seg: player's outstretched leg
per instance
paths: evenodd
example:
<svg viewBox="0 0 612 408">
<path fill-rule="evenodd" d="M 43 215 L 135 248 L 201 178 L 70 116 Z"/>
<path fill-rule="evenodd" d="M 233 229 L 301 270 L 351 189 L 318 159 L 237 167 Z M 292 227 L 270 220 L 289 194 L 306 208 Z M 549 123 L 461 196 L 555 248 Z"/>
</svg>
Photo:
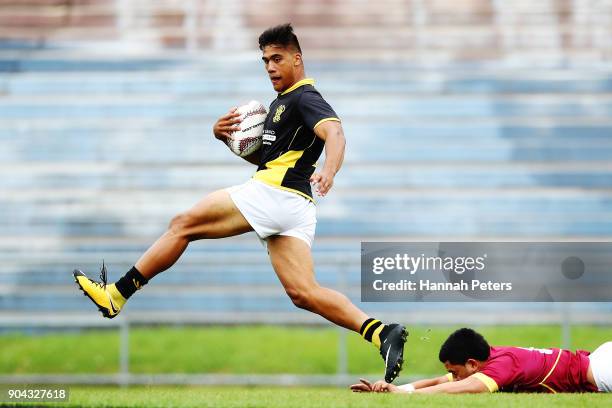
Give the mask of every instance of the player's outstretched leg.
<svg viewBox="0 0 612 408">
<path fill-rule="evenodd" d="M 289 236 L 275 236 L 267 238 L 268 248 L 273 267 L 288 295 L 296 306 L 320 315 L 333 323 L 361 334 L 363 338 L 376 346 L 385 362 L 385 381 L 392 382 L 398 375 L 402 368 L 404 347 L 408 334 L 404 326 L 397 324 L 384 324 L 378 320 L 371 318 L 358 308 L 344 295 L 334 290 L 320 286 L 316 281 L 310 247 L 301 239 Z"/>
<path fill-rule="evenodd" d="M 107 284 L 106 269 L 103 264 L 100 277 L 102 281 L 96 281 L 89 278 L 80 270 L 74 270 L 73 275 L 79 287 L 96 305 L 104 317 L 113 318 L 119 313 L 129 297 L 144 286 L 149 280 L 159 273 L 171 267 L 180 257 L 191 241 L 208 238 L 219 238 L 237 235 L 253 230 L 234 204 L 227 191 L 221 190 L 210 194 L 189 210 L 173 218 L 167 231 L 144 253 L 135 265 L 120 279 L 115 283 Z"/>
</svg>

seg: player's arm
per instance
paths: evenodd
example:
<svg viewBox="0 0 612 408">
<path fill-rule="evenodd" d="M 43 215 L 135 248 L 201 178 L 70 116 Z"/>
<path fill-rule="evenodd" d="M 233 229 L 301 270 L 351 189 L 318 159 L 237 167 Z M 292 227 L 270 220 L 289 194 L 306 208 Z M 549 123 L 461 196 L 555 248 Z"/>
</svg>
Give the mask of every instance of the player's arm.
<svg viewBox="0 0 612 408">
<path fill-rule="evenodd" d="M 380 392 L 403 393 L 409 393 L 415 390 L 449 382 L 449 377 L 446 375 L 444 376 L 420 380 L 407 384 L 398 386 L 384 382 L 386 381 L 381 380 L 372 384 L 367 379 L 360 379 L 360 383 L 351 385 L 350 389 L 356 392 Z"/>
<path fill-rule="evenodd" d="M 414 390 L 406 386 L 398 386 L 387 383 L 383 380 L 378 381 L 371 385 L 367 380 L 360 379 L 361 383 L 352 385 L 351 388 L 354 392 L 375 392 L 382 393 L 386 392 L 393 393 L 417 393 L 430 394 L 445 393 L 449 394 L 472 393 L 479 393 L 490 392 L 490 389 L 478 378 L 471 376 L 463 380 L 449 382 L 448 377 L 445 376 L 432 379 L 418 381 L 411 384 L 414 388 Z M 427 386 L 428 383 L 433 385 Z"/>
<path fill-rule="evenodd" d="M 317 184 L 317 192 L 319 196 L 325 196 L 332 186 L 334 177 L 339 170 L 343 162 L 345 146 L 346 143 L 342 127 L 340 122 L 336 120 L 326 120 L 314 127 L 314 134 L 325 142 L 325 162 L 322 169 L 319 173 L 315 173 L 311 176 L 310 181 Z"/>
<path fill-rule="evenodd" d="M 226 114 L 220 117 L 213 126 L 213 135 L 219 140 L 225 142 L 225 139 L 231 138 L 231 134 L 235 131 L 240 129 L 239 124 L 241 122 L 240 115 L 237 111 L 237 107 L 234 107 Z M 252 164 L 259 165 L 260 159 L 260 149 L 250 155 L 242 158 Z"/>
<path fill-rule="evenodd" d="M 415 389 L 419 389 L 441 384 L 446 383 L 447 383 L 452 380 L 450 378 L 449 380 L 449 375 L 444 375 L 446 376 L 435 377 L 435 378 L 419 380 L 412 383 L 411 384 Z"/>
<path fill-rule="evenodd" d="M 432 394 L 445 393 L 450 394 L 473 393 L 488 393 L 490 390 L 485 383 L 476 377 L 471 376 L 459 381 L 447 382 L 423 388 L 416 389 L 414 393 Z"/>
</svg>

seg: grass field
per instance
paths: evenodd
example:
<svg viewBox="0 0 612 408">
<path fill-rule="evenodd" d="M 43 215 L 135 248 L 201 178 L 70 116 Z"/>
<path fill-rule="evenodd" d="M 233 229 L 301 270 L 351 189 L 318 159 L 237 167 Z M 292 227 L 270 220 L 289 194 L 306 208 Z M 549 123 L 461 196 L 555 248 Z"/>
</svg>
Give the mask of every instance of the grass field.
<svg viewBox="0 0 612 408">
<path fill-rule="evenodd" d="M 339 330 L 331 328 L 310 328 L 254 326 L 250 327 L 157 327 L 135 328 L 130 331 L 130 371 L 134 373 L 204 373 L 263 374 L 282 373 L 305 374 L 332 374 L 336 372 Z M 348 389 L 279 387 L 205 387 L 161 386 L 121 388 L 72 386 L 70 402 L 63 406 L 120 406 L 267 407 L 354 407 L 421 406 L 433 407 L 464 406 L 510 407 L 527 406 L 534 408 L 547 406 L 564 407 L 612 407 L 612 395 L 497 395 L 424 396 L 352 394 Z M 69 373 L 114 373 L 118 371 L 119 338 L 116 330 L 85 330 L 77 332 L 36 334 L 12 333 L 0 335 L 0 374 Z M 407 364 L 401 378 L 442 374 L 444 370 L 436 358 L 439 346 L 454 327 L 412 327 L 407 350 Z M 543 347 L 560 347 L 561 332 L 558 326 L 499 326 L 478 328 L 492 344 Z M 349 374 L 372 373 L 369 379 L 379 379 L 382 373 L 382 362 L 375 349 L 356 335 L 348 333 Z M 575 326 L 572 330 L 572 348 L 592 349 L 612 338 L 612 327 Z"/>
<path fill-rule="evenodd" d="M 242 326 L 238 327 L 163 327 L 135 328 L 130 331 L 130 371 L 134 373 L 218 373 L 247 374 L 251 373 L 332 374 L 336 372 L 339 330 L 331 328 L 304 328 L 292 327 Z M 0 334 L 0 374 L 57 373 L 113 373 L 119 370 L 119 338 L 116 330 L 84 330 L 79 332 L 36 334 Z M 411 327 L 407 347 L 407 362 L 403 376 L 438 375 L 443 369 L 437 358 L 439 346 L 454 328 L 448 327 Z M 561 347 L 561 332 L 559 326 L 496 326 L 478 328 L 492 344 L 543 347 Z M 375 348 L 361 339 L 357 334 L 348 333 L 348 373 L 381 373 L 382 362 Z M 572 348 L 591 350 L 604 342 L 612 339 L 612 327 L 575 326 L 572 330 Z"/>
<path fill-rule="evenodd" d="M 316 388 L 271 388 L 203 387 L 156 387 L 137 387 L 124 389 L 107 387 L 72 387 L 70 391 L 70 402 L 60 404 L 46 404 L 51 406 L 126 407 L 213 407 L 217 408 L 234 407 L 344 407 L 434 407 L 447 408 L 451 406 L 488 407 L 527 407 L 531 408 L 548 407 L 610 407 L 612 403 L 612 395 L 600 394 L 559 394 L 555 395 L 541 394 L 523 394 L 449 395 L 427 396 L 380 394 L 356 394 L 344 389 Z"/>
</svg>

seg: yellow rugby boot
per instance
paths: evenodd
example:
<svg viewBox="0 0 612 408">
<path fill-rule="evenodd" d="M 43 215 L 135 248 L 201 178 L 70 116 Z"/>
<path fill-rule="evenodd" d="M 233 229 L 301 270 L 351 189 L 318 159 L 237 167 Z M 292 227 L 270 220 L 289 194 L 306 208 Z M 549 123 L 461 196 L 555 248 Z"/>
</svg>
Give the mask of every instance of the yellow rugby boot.
<svg viewBox="0 0 612 408">
<path fill-rule="evenodd" d="M 107 285 L 106 268 L 103 262 L 100 276 L 101 282 L 90 279 L 81 271 L 77 269 L 73 270 L 73 275 L 76 282 L 79 287 L 83 292 L 98 308 L 104 317 L 109 318 L 113 318 L 118 315 L 126 300 L 119 292 L 114 284 Z"/>
</svg>

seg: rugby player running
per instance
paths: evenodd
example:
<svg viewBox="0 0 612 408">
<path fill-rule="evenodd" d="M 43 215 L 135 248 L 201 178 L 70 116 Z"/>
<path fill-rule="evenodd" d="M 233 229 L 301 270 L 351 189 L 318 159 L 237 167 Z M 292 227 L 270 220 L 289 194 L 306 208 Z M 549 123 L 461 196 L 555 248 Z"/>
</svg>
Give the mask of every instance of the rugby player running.
<svg viewBox="0 0 612 408">
<path fill-rule="evenodd" d="M 612 392 L 612 342 L 606 342 L 591 353 L 581 350 L 574 352 L 556 348 L 545 349 L 514 347 L 502 347 L 490 346 L 483 336 L 471 329 L 465 328 L 453 332 L 441 347 L 438 357 L 449 373 L 444 376 L 422 380 L 408 384 L 397 386 L 381 380 L 372 384 L 363 378 L 359 384 L 352 385 L 351 389 L 356 392 L 421 393 L 425 394 L 446 393 L 452 394 L 463 393 L 515 392 L 548 393 L 557 393 Z"/>
<path fill-rule="evenodd" d="M 73 272 L 77 284 L 98 307 L 104 317 L 113 318 L 122 310 L 128 298 L 155 276 L 171 267 L 179 258 L 191 241 L 229 237 L 254 230 L 267 247 L 271 263 L 288 296 L 296 306 L 317 314 L 338 325 L 359 333 L 378 348 L 385 362 L 385 381 L 392 382 L 402 369 L 404 344 L 408 334 L 406 328 L 399 324 L 386 324 L 365 314 L 344 295 L 334 290 L 320 286 L 315 278 L 311 249 L 316 223 L 316 213 L 311 186 L 313 182 L 319 196 L 325 196 L 333 185 L 334 178 L 342 164 L 345 146 L 345 139 L 340 121 L 332 108 L 314 87 L 314 80 L 306 77 L 299 42 L 289 23 L 268 29 L 260 35 L 259 42 L 263 63 L 278 97 L 271 103 L 264 125 L 262 148 L 244 159 L 258 166 L 253 178 L 243 184 L 211 193 L 190 209 L 175 216 L 164 234 L 150 247 L 124 276 L 114 283 L 107 284 L 105 266 L 101 271 L 101 282 L 90 279 L 78 269 Z M 234 107 L 214 124 L 213 131 L 216 138 L 223 141 L 239 128 L 239 115 Z M 317 161 L 324 147 L 326 156 L 321 172 L 315 173 Z"/>
</svg>

